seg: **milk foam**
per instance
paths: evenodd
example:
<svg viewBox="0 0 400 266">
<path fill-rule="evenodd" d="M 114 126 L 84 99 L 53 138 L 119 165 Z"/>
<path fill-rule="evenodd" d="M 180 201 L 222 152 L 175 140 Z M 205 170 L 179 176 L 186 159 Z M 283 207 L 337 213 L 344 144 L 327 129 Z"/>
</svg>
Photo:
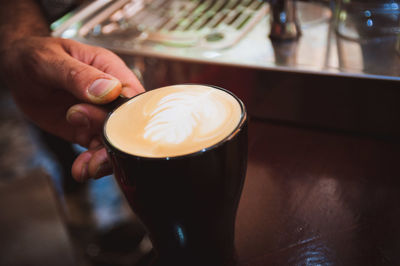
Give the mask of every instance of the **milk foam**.
<svg viewBox="0 0 400 266">
<path fill-rule="evenodd" d="M 177 85 L 162 88 L 147 92 L 134 98 L 115 111 L 109 118 L 106 124 L 106 136 L 113 145 L 126 152 L 136 155 L 148 157 L 166 157 L 183 155 L 201 150 L 217 143 L 233 132 L 240 121 L 242 112 L 240 105 L 234 97 L 224 91 L 201 85 Z"/>
<path fill-rule="evenodd" d="M 225 121 L 226 117 L 224 106 L 214 98 L 212 94 L 215 90 L 211 89 L 207 91 L 194 92 L 189 90 L 172 93 L 164 97 L 160 100 L 156 109 L 150 114 L 151 118 L 146 126 L 144 130 L 144 138 L 149 139 L 154 142 L 162 142 L 178 144 L 184 142 L 190 136 L 191 136 L 196 128 L 200 131 L 198 135 L 204 136 L 215 130 Z"/>
</svg>

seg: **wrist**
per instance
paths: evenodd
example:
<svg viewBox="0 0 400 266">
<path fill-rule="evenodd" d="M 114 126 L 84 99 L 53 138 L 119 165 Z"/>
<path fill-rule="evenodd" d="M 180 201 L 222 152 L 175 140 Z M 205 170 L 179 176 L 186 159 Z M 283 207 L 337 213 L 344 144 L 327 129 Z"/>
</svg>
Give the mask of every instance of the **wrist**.
<svg viewBox="0 0 400 266">
<path fill-rule="evenodd" d="M 17 52 L 17 43 L 21 40 L 36 36 L 50 36 L 50 29 L 44 18 L 38 5 L 32 0 L 0 0 L 1 9 L 0 10 L 0 70 L 7 70 Z"/>
<path fill-rule="evenodd" d="M 15 48 L 16 42 L 17 44 L 20 40 L 27 39 L 34 37 L 48 37 L 50 36 L 50 32 L 48 29 L 44 29 L 40 31 L 30 31 L 26 32 L 22 30 L 17 32 L 8 32 L 4 31 L 0 36 L 0 53 L 2 56 L 6 56 L 9 51 Z M 2 31 L 2 27 L 0 27 L 0 31 Z"/>
<path fill-rule="evenodd" d="M 27 37 L 40 36 L 50 36 L 50 29 L 38 5 L 32 0 L 0 0 L 0 3 L 2 7 L 0 11 L 0 52 L 5 53 L 7 50 L 12 49 L 14 43 L 19 40 Z"/>
</svg>

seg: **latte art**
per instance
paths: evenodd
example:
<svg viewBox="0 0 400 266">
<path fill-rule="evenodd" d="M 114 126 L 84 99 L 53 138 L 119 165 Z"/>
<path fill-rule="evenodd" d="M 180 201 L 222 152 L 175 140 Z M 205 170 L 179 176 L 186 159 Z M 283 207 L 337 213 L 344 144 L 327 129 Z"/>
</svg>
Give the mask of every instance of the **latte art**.
<svg viewBox="0 0 400 266">
<path fill-rule="evenodd" d="M 233 96 L 226 92 L 215 88 L 201 85 L 176 85 L 150 91 L 133 98 L 113 112 L 106 123 L 105 130 L 106 136 L 110 142 L 119 149 L 127 153 L 147 157 L 172 157 L 195 152 L 214 145 L 231 134 L 240 122 L 242 112 L 240 104 Z"/>
<path fill-rule="evenodd" d="M 226 118 L 226 112 L 224 106 L 213 97 L 212 93 L 216 92 L 214 88 L 207 91 L 194 92 L 189 90 L 173 93 L 163 98 L 159 101 L 158 106 L 151 114 L 151 118 L 144 130 L 144 138 L 149 139 L 154 142 L 161 142 L 178 144 L 183 142 L 197 130 L 197 137 L 205 137 L 218 128 L 223 123 Z"/>
</svg>

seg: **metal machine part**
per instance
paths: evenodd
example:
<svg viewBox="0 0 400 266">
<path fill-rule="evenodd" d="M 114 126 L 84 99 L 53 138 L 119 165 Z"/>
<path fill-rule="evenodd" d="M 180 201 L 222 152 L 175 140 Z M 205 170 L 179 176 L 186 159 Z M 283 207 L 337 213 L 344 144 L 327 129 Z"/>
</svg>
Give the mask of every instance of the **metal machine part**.
<svg viewBox="0 0 400 266">
<path fill-rule="evenodd" d="M 324 1 L 297 2 L 297 13 L 302 35 L 296 43 L 289 46 L 277 46 L 267 37 L 271 28 L 269 5 L 257 0 L 122 0 L 114 1 L 98 0 L 55 23 L 53 35 L 78 40 L 90 44 L 103 46 L 124 55 L 140 55 L 177 60 L 271 70 L 367 78 L 400 80 L 400 57 L 396 56 L 396 39 L 375 40 L 370 42 L 355 42 L 337 36 L 332 26 L 332 12 L 330 6 Z M 283 54 L 287 59 L 280 60 Z"/>
<path fill-rule="evenodd" d="M 297 16 L 296 0 L 270 0 L 272 14 L 270 38 L 276 41 L 283 41 L 296 40 L 300 37 L 301 33 L 300 27 L 298 23 Z"/>
<path fill-rule="evenodd" d="M 97 0 L 54 23 L 53 35 L 104 47 L 115 51 L 139 75 L 148 90 L 166 85 L 191 82 L 211 84 L 229 89 L 243 99 L 252 118 L 291 123 L 295 125 L 315 127 L 384 136 L 400 136 L 400 106 L 397 101 L 400 97 L 398 86 L 400 79 L 400 57 L 396 52 L 396 39 L 385 39 L 368 42 L 355 42 L 335 35 L 331 8 L 326 1 L 297 1 L 297 14 L 302 34 L 297 40 L 288 42 L 275 42 L 268 38 L 270 31 L 270 5 L 256 0 Z"/>
<path fill-rule="evenodd" d="M 101 42 L 105 41 L 115 46 L 132 47 L 146 43 L 159 44 L 175 47 L 196 47 L 206 49 L 222 49 L 227 48 L 235 44 L 266 14 L 267 8 L 263 3 L 257 0 L 231 0 L 217 1 L 213 0 L 199 1 L 171 0 L 141 0 L 137 1 L 119 1 L 111 5 L 96 16 L 92 17 L 78 29 L 77 37 L 86 39 L 93 42 Z M 64 35 L 58 31 L 54 35 Z"/>
</svg>

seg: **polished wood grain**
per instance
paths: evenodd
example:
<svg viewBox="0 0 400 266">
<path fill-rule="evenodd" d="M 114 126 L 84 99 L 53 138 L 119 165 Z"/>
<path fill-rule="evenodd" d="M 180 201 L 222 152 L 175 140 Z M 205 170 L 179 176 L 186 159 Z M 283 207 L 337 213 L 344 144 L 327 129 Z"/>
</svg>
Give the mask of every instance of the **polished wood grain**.
<svg viewBox="0 0 400 266">
<path fill-rule="evenodd" d="M 400 265 L 400 144 L 359 136 L 355 136 L 277 125 L 266 122 L 251 120 L 249 131 L 249 159 L 247 175 L 236 222 L 236 246 L 240 265 L 256 266 L 261 265 Z"/>
<path fill-rule="evenodd" d="M 333 131 L 324 131 L 311 128 L 307 129 L 258 120 L 251 114 L 249 128 L 249 158 L 247 174 L 236 222 L 236 247 L 239 266 L 292 265 L 400 265 L 400 143 L 393 140 L 387 141 L 355 134 L 349 135 Z M 20 265 L 30 259 L 33 265 L 74 265 L 74 255 L 58 208 L 50 184 L 43 173 L 34 171 L 14 185 L 0 187 L 0 248 L 0 265 Z M 113 250 L 122 251 L 106 258 L 109 265 L 132 265 L 120 263 L 125 245 L 134 241 L 130 234 L 109 234 L 106 243 Z M 90 259 L 91 265 L 104 265 L 104 257 L 99 256 Z M 80 246 L 83 254 L 88 243 L 83 241 Z M 149 265 L 146 261 L 135 265 Z M 247 95 L 241 95 L 246 102 Z"/>
</svg>

